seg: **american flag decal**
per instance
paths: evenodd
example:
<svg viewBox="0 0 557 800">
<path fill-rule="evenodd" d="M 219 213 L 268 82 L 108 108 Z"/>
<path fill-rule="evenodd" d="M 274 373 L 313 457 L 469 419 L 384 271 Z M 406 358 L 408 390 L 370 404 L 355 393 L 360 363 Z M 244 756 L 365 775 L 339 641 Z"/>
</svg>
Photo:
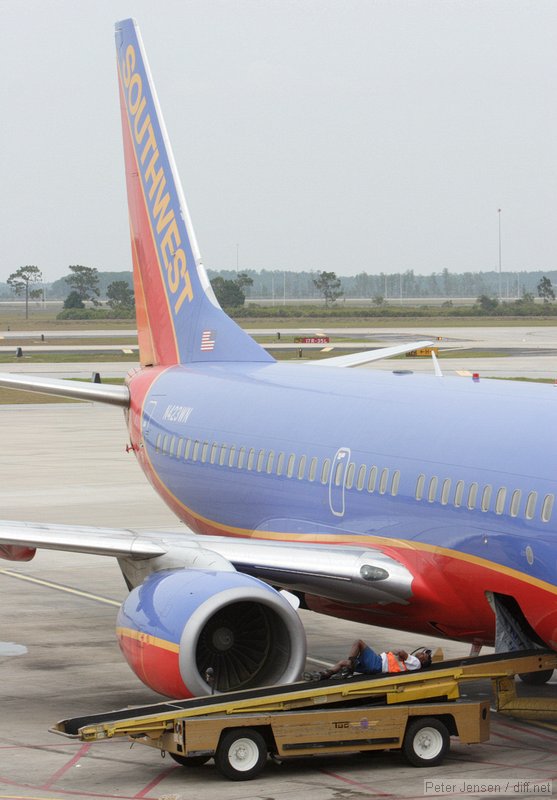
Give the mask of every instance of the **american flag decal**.
<svg viewBox="0 0 557 800">
<path fill-rule="evenodd" d="M 201 351 L 213 351 L 215 344 L 215 336 L 214 331 L 210 330 L 206 330 L 202 332 L 201 343 Z"/>
</svg>

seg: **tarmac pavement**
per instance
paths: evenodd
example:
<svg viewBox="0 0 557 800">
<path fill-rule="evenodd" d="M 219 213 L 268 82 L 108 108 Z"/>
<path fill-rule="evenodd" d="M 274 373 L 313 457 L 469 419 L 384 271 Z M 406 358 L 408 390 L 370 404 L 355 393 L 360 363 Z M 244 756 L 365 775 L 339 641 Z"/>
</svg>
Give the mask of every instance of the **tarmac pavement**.
<svg viewBox="0 0 557 800">
<path fill-rule="evenodd" d="M 114 631 L 117 608 L 127 591 L 114 559 L 41 550 L 29 563 L 0 562 L 0 800 L 19 798 L 46 800 L 105 798 L 140 798 L 166 800 L 206 799 L 349 800 L 366 797 L 425 798 L 426 780 L 454 788 L 445 797 L 486 797 L 465 790 L 464 778 L 485 784 L 506 781 L 507 791 L 490 796 L 534 797 L 530 781 L 554 781 L 557 794 L 557 725 L 531 725 L 494 714 L 489 744 L 466 746 L 456 742 L 442 767 L 419 769 L 407 766 L 397 753 L 360 754 L 272 763 L 251 783 L 231 783 L 222 778 L 211 763 L 197 769 L 182 768 L 153 749 L 119 740 L 87 744 L 52 735 L 47 729 L 59 719 L 161 700 L 135 677 L 120 655 Z M 127 435 L 121 410 L 81 403 L 73 405 L 0 406 L 0 517 L 10 519 L 121 527 L 177 529 L 180 525 L 151 488 L 126 447 Z M 379 649 L 399 645 L 411 649 L 426 643 L 410 635 L 341 621 L 301 611 L 308 635 L 311 670 L 344 657 L 351 641 L 360 635 Z M 447 657 L 467 654 L 467 647 L 453 642 L 443 643 Z M 480 682 L 469 690 L 477 697 L 489 694 L 489 683 Z M 554 697 L 557 691 L 556 677 L 543 691 Z"/>
</svg>

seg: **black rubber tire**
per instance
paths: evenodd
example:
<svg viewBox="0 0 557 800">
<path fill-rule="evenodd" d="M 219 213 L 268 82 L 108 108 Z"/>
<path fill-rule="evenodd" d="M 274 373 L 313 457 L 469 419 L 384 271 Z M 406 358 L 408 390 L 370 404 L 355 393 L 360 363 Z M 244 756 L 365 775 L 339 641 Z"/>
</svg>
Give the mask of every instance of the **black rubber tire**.
<svg viewBox="0 0 557 800">
<path fill-rule="evenodd" d="M 428 767 L 435 766 L 441 763 L 450 748 L 450 735 L 444 723 L 433 717 L 426 717 L 413 720 L 408 725 L 404 738 L 402 748 L 403 755 L 410 764 L 417 767 Z"/>
<path fill-rule="evenodd" d="M 528 685 L 540 686 L 548 682 L 552 678 L 554 670 L 543 670 L 538 672 L 519 674 L 521 681 Z"/>
<path fill-rule="evenodd" d="M 240 781 L 252 779 L 260 773 L 266 763 L 268 752 L 267 745 L 262 735 L 256 730 L 248 728 L 232 729 L 223 734 L 220 741 L 214 758 L 216 767 L 223 776 L 231 780 Z"/>
<path fill-rule="evenodd" d="M 199 767 L 204 765 L 210 760 L 211 756 L 183 756 L 179 754 L 169 753 L 172 759 L 182 766 L 187 767 Z"/>
</svg>

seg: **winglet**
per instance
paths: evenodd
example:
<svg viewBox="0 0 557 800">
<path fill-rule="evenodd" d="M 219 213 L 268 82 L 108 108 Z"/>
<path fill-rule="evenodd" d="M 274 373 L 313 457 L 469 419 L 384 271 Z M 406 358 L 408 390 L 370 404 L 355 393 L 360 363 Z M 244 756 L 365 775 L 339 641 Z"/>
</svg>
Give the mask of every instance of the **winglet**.
<svg viewBox="0 0 557 800">
<path fill-rule="evenodd" d="M 433 342 L 429 341 L 414 342 L 371 350 L 340 356 L 318 360 L 307 361 L 307 365 L 348 368 L 352 368 L 376 361 L 401 355 L 417 349 L 433 346 Z"/>
<path fill-rule="evenodd" d="M 218 361 L 274 361 L 272 357 L 226 315 L 216 300 L 202 262 L 139 30 L 133 18 L 116 23 L 116 43 L 134 278 L 141 365 L 147 365 Z"/>
</svg>

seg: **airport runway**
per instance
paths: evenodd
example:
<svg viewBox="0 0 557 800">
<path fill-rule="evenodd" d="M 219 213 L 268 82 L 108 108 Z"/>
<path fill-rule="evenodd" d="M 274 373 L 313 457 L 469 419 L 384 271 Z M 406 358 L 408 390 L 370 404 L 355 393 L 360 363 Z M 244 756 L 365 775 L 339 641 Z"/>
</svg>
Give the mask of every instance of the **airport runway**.
<svg viewBox="0 0 557 800">
<path fill-rule="evenodd" d="M 151 702 L 160 698 L 141 684 L 121 658 L 114 633 L 116 611 L 126 589 L 113 559 L 42 551 L 29 563 L 0 562 L 0 681 L 2 700 L 0 719 L 0 798 L 56 799 L 121 798 L 221 800 L 239 798 L 291 800 L 354 800 L 365 797 L 423 798 L 425 779 L 463 780 L 556 780 L 557 727 L 533 726 L 495 715 L 492 726 L 493 736 L 487 745 L 466 746 L 455 743 L 444 765 L 435 769 L 416 769 L 405 765 L 397 754 L 357 755 L 272 764 L 254 782 L 233 784 L 222 779 L 211 764 L 195 770 L 181 768 L 152 749 L 118 740 L 87 745 L 50 734 L 47 728 L 61 718 Z M 0 406 L 0 505 L 2 518 L 123 527 L 176 529 L 176 520 L 152 490 L 130 454 L 125 453 L 126 433 L 121 410 L 88 404 Z M 426 643 L 409 635 L 333 620 L 302 611 L 308 635 L 311 668 L 343 657 L 352 639 L 361 635 L 381 649 L 391 646 L 415 647 Z M 443 644 L 448 657 L 466 653 L 466 647 L 451 642 Z M 479 684 L 474 691 L 486 694 L 489 685 Z M 557 692 L 556 678 L 544 691 Z"/>
<path fill-rule="evenodd" d="M 460 346 L 495 347 L 507 346 L 519 348 L 524 345 L 539 348 L 555 348 L 557 344 L 557 325 L 530 326 L 526 324 L 517 326 L 503 324 L 495 326 L 442 326 L 436 327 L 434 323 L 424 326 L 375 327 L 371 325 L 367 327 L 312 326 L 309 320 L 308 325 L 303 327 L 292 327 L 287 324 L 268 328 L 247 327 L 246 332 L 253 336 L 262 336 L 315 335 L 323 334 L 337 337 L 368 338 L 378 342 L 388 342 L 417 339 L 440 338 L 441 347 L 451 344 Z M 43 335 L 45 342 L 73 338 L 77 340 L 92 338 L 136 338 L 138 332 L 134 329 L 64 330 L 46 330 Z M 28 340 L 33 340 L 38 343 L 41 333 L 37 331 L 14 331 L 0 332 L 0 342 L 13 342 Z"/>
<path fill-rule="evenodd" d="M 476 372 L 482 377 L 519 377 L 537 379 L 557 380 L 557 326 L 519 327 L 507 327 L 394 328 L 390 329 L 366 328 L 297 329 L 287 328 L 281 329 L 281 335 L 324 332 L 353 339 L 369 339 L 371 348 L 428 339 L 437 343 L 441 351 L 449 352 L 469 349 L 491 353 L 486 357 L 464 355 L 457 357 L 445 357 L 439 361 L 444 376 L 469 375 Z M 19 372 L 68 378 L 88 378 L 96 371 L 106 378 L 124 377 L 136 362 L 101 362 L 89 361 L 60 364 L 29 362 L 23 357 L 0 365 L 0 371 Z M 363 368 L 369 369 L 396 370 L 407 370 L 434 374 L 431 358 L 400 358 L 380 360 Z M 294 364 L 316 357 L 315 351 L 321 349 L 321 345 L 302 345 L 304 359 L 292 358 Z M 248 329 L 252 335 L 276 334 L 273 329 Z M 91 348 L 87 345 L 77 344 L 63 348 L 86 352 Z M 339 356 L 350 344 L 344 343 L 330 354 Z M 293 344 L 284 344 L 284 349 L 293 349 Z M 116 345 L 111 349 L 122 350 L 122 346 Z M 102 334 L 91 330 L 90 335 Z"/>
</svg>

